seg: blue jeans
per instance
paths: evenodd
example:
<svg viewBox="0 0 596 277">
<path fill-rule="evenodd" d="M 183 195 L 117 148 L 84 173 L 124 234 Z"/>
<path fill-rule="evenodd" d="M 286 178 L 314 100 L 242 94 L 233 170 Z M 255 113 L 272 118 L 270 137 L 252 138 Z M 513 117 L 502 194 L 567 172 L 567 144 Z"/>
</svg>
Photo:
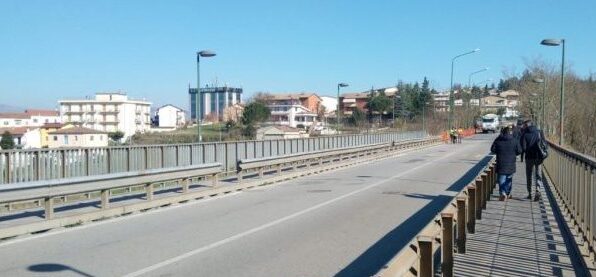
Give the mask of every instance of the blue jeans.
<svg viewBox="0 0 596 277">
<path fill-rule="evenodd" d="M 498 179 L 499 189 L 500 195 L 509 195 L 511 194 L 513 174 L 498 174 Z"/>
</svg>

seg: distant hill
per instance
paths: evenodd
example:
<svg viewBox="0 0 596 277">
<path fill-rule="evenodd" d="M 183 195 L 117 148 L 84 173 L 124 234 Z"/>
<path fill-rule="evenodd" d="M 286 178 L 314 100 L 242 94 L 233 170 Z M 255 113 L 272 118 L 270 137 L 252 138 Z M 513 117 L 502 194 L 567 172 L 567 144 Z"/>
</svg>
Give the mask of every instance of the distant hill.
<svg viewBox="0 0 596 277">
<path fill-rule="evenodd" d="M 0 112 L 22 112 L 26 109 L 20 107 L 10 106 L 11 105 L 0 104 Z"/>
</svg>

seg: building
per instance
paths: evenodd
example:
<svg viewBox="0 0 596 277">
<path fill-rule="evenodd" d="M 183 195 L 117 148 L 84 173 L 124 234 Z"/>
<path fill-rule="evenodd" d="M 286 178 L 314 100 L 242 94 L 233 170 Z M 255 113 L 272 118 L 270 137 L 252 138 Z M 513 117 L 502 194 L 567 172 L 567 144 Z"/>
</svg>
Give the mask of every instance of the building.
<svg viewBox="0 0 596 277">
<path fill-rule="evenodd" d="M 200 109 L 201 116 L 201 120 L 204 120 L 208 118 L 211 120 L 222 120 L 225 108 L 237 104 L 242 103 L 242 88 L 236 88 L 224 86 L 225 87 L 211 87 L 201 88 L 201 101 L 202 105 Z M 191 120 L 196 121 L 196 111 L 197 89 L 189 87 L 188 93 L 189 93 L 190 110 Z"/>
<path fill-rule="evenodd" d="M 74 126 L 72 127 L 67 127 L 57 130 L 49 132 L 49 139 L 48 144 L 49 148 L 72 147 L 104 147 L 108 145 L 108 137 L 107 132 L 83 127 Z"/>
<path fill-rule="evenodd" d="M 55 131 L 65 127 L 65 125 L 60 123 L 46 123 L 40 127 L 40 141 L 41 139 L 40 146 L 41 148 L 49 147 L 49 132 Z"/>
<path fill-rule="evenodd" d="M 303 129 L 298 128 L 294 128 L 287 126 L 282 126 L 276 125 L 278 126 L 270 126 L 259 128 L 256 133 L 256 139 L 259 140 L 287 139 L 302 138 L 308 138 L 309 134 Z"/>
<path fill-rule="evenodd" d="M 271 116 L 269 122 L 278 125 L 288 126 L 294 128 L 301 127 L 305 128 L 316 125 L 318 113 L 320 109 L 322 100 L 319 96 L 313 93 L 303 93 L 291 94 L 273 94 L 264 96 L 261 100 L 264 101 L 271 112 Z"/>
<path fill-rule="evenodd" d="M 24 112 L 0 113 L 0 128 L 27 127 L 39 127 L 46 123 L 60 123 L 61 119 L 58 111 L 48 110 L 42 110 L 36 109 L 34 110 L 25 110 Z"/>
<path fill-rule="evenodd" d="M 60 113 L 63 123 L 71 124 L 104 132 L 112 132 L 119 131 L 123 132 L 125 138 L 129 137 L 138 132 L 144 132 L 149 130 L 151 126 L 150 111 L 151 102 L 129 99 L 125 93 L 117 93 L 96 93 L 95 99 L 71 100 L 63 100 L 59 101 L 60 107 Z"/>
<path fill-rule="evenodd" d="M 334 117 L 336 113 L 338 101 L 338 98 L 334 97 L 325 96 L 321 96 L 321 104 L 323 108 L 324 106 L 325 116 L 329 116 Z"/>
<path fill-rule="evenodd" d="M 186 122 L 185 111 L 178 107 L 168 104 L 157 109 L 157 116 L 158 126 L 161 128 L 176 128 L 184 126 Z"/>
<path fill-rule="evenodd" d="M 340 100 L 340 108 L 341 114 L 346 115 L 351 115 L 354 110 L 358 109 L 367 112 L 367 107 L 368 99 L 370 95 L 369 93 L 345 93 L 340 96 L 339 102 Z"/>
</svg>

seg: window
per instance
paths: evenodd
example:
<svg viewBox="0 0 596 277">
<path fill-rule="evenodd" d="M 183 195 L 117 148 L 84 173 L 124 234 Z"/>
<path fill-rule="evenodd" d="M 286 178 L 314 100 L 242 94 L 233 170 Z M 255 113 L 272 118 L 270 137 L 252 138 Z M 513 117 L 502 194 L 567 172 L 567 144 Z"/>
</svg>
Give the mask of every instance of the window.
<svg viewBox="0 0 596 277">
<path fill-rule="evenodd" d="M 33 123 L 38 123 L 38 119 L 36 118 L 34 118 L 33 121 Z"/>
<path fill-rule="evenodd" d="M 90 141 L 94 141 L 94 137 L 92 134 L 90 137 Z"/>
<path fill-rule="evenodd" d="M 21 125 L 22 121 L 20 120 L 15 120 L 15 125 Z"/>
<path fill-rule="evenodd" d="M 78 136 L 75 135 L 74 137 L 76 142 L 77 140 L 78 142 Z"/>
<path fill-rule="evenodd" d="M 58 136 L 53 136 L 53 140 L 56 141 L 58 140 Z"/>
<path fill-rule="evenodd" d="M 103 135 L 99 135 L 100 142 L 101 141 L 103 141 Z"/>
<path fill-rule="evenodd" d="M 3 124 L 5 125 L 9 125 L 9 121 L 4 121 Z"/>
</svg>

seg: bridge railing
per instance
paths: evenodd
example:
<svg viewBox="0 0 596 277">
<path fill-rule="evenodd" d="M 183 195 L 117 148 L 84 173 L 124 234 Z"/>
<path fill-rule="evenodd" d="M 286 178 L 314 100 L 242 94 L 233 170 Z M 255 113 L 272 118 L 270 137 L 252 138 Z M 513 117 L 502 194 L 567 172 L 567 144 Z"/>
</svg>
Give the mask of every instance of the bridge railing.
<svg viewBox="0 0 596 277">
<path fill-rule="evenodd" d="M 440 253 L 440 264 L 442 276 L 453 276 L 454 252 L 465 253 L 466 249 L 466 234 L 475 232 L 475 223 L 482 218 L 482 212 L 486 207 L 496 183 L 495 159 L 493 157 L 468 186 L 458 193 L 450 203 L 428 224 L 383 268 L 374 276 L 435 276 L 435 264 L 434 259 L 437 253 Z"/>
<path fill-rule="evenodd" d="M 224 172 L 236 172 L 238 160 L 245 159 L 258 158 L 342 148 L 421 138 L 427 136 L 422 132 L 400 132 L 342 135 L 280 140 L 260 140 L 225 142 L 180 144 L 126 146 L 89 148 L 75 148 L 20 150 L 0 150 L 0 184 L 12 183 L 96 175 L 123 172 L 213 163 L 220 163 Z"/>
<path fill-rule="evenodd" d="M 562 211 L 566 212 L 570 218 L 572 226 L 583 242 L 580 248 L 585 254 L 590 255 L 593 260 L 596 255 L 596 186 L 595 177 L 596 159 L 592 157 L 569 150 L 549 141 L 550 151 L 548 158 L 544 162 L 543 167 L 556 191 L 556 195 L 562 205 Z"/>
</svg>

